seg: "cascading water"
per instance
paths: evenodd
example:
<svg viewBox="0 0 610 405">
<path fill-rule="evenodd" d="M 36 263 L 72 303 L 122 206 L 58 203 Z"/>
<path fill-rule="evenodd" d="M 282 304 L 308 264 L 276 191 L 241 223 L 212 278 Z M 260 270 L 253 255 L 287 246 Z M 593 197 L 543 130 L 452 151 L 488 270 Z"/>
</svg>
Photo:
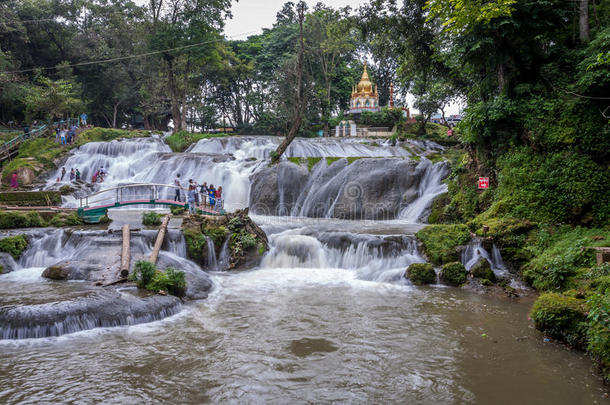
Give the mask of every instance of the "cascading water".
<svg viewBox="0 0 610 405">
<path fill-rule="evenodd" d="M 523 289 L 527 288 L 525 284 L 519 280 L 515 279 L 515 277 L 509 270 L 504 263 L 499 249 L 494 243 L 492 246 L 492 253 L 490 254 L 484 247 L 482 241 L 478 238 L 474 238 L 465 248 L 462 252 L 461 260 L 467 270 L 469 270 L 482 259 L 487 261 L 497 277 L 510 279 L 510 286 L 514 288 Z"/>
<path fill-rule="evenodd" d="M 0 307 L 0 339 L 16 339 L 50 337 L 100 327 L 111 327 L 151 322 L 178 313 L 182 307 L 180 300 L 170 296 L 141 296 L 139 291 L 132 287 L 96 287 L 92 281 L 103 284 L 118 278 L 118 262 L 121 246 L 121 234 L 106 231 L 56 230 L 44 229 L 27 231 L 29 246 L 13 272 L 0 276 L 0 283 L 4 291 Z M 186 296 L 192 299 L 206 298 L 212 283 L 199 267 L 185 258 L 186 247 L 181 231 L 171 229 L 167 234 L 167 250 L 160 253 L 159 268 L 174 267 L 184 270 L 188 285 Z M 140 258 L 149 258 L 156 231 L 142 231 L 131 236 L 132 265 Z M 41 276 L 47 267 L 61 269 L 63 277 L 81 282 L 53 281 Z"/>
<path fill-rule="evenodd" d="M 433 164 L 424 157 L 419 164 L 410 158 L 412 148 L 378 143 L 365 139 L 295 139 L 285 155 L 319 159 L 312 172 L 284 160 L 279 167 L 269 168 L 265 160 L 282 139 L 275 137 L 260 136 L 204 139 L 193 145 L 184 153 L 172 153 L 161 137 L 156 137 L 87 144 L 71 152 L 63 166 L 69 172 L 73 167 L 81 170 L 83 181 L 88 182 L 95 171 L 103 167 L 107 174 L 104 182 L 82 190 L 81 195 L 127 183 L 148 183 L 171 184 L 176 174 L 180 174 L 185 187 L 188 179 L 224 187 L 224 207 L 229 211 L 250 206 L 252 212 L 268 215 L 284 215 L 354 219 L 386 219 L 401 218 L 414 222 L 420 219 L 434 197 L 447 190 L 441 181 L 447 172 L 446 163 Z M 431 142 L 407 141 L 421 151 L 439 151 L 443 148 Z M 124 190 L 123 199 L 149 198 L 150 190 Z M 49 177 L 46 188 L 56 188 L 70 181 L 68 175 L 59 184 L 54 181 L 60 175 L 61 167 Z M 173 190 L 167 188 L 161 198 L 173 199 Z M 77 200 L 66 198 L 64 206 L 77 206 Z M 337 158 L 361 159 L 354 161 L 343 159 L 333 162 Z"/>
<path fill-rule="evenodd" d="M 306 228 L 298 229 L 290 229 L 270 235 L 271 251 L 264 257 L 261 267 L 266 268 L 309 268 L 325 270 L 332 272 L 338 269 L 350 271 L 355 279 L 382 282 L 394 282 L 405 283 L 404 274 L 406 268 L 411 264 L 425 261 L 418 253 L 414 236 L 390 235 L 354 234 L 342 232 L 324 232 L 320 233 Z"/>
</svg>

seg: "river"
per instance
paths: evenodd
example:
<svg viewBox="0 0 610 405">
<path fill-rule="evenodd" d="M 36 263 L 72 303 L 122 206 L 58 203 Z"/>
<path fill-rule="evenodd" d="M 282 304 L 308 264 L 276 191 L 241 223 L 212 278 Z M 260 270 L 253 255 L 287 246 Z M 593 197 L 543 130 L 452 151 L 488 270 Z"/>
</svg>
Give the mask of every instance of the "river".
<svg viewBox="0 0 610 405">
<path fill-rule="evenodd" d="M 415 287 L 403 277 L 407 265 L 424 261 L 413 234 L 425 224 L 429 206 L 434 197 L 446 191 L 447 164 L 426 159 L 427 153 L 442 153 L 440 145 L 418 142 L 396 146 L 361 140 L 297 140 L 288 151 L 289 156 L 306 159 L 299 165 L 285 161 L 271 169 L 264 160 L 279 140 L 271 137 L 236 137 L 201 141 L 184 153 L 174 155 L 160 138 L 88 144 L 70 153 L 65 166 L 81 168 L 85 178 L 98 166 L 109 172 L 104 188 L 128 182 L 168 182 L 176 172 L 223 186 L 228 210 L 250 205 L 252 217 L 267 234 L 271 246 L 258 267 L 242 272 L 206 271 L 187 259 L 184 238 L 172 228 L 159 261 L 185 270 L 198 289 L 187 303 L 159 296 L 144 302 L 133 289 L 110 287 L 103 290 L 86 281 L 51 281 L 40 277 L 43 269 L 60 261 L 76 263 L 83 269 L 108 268 L 108 257 L 118 257 L 121 245 L 120 234 L 103 230 L 30 230 L 30 248 L 10 274 L 0 275 L 0 313 L 13 323 L 0 325 L 0 403 L 270 403 L 549 404 L 560 405 L 608 403 L 607 393 L 586 356 L 543 338 L 528 319 L 531 293 L 517 299 L 439 285 Z M 481 258 L 487 259 L 498 276 L 512 277 L 495 245 L 489 253 L 474 239 L 464 251 L 461 261 L 469 267 Z M 156 232 L 143 230 L 132 235 L 132 258 L 148 256 Z M 117 230 L 124 221 L 137 227 L 142 212 L 118 209 L 110 227 Z M 52 173 L 46 187 L 57 187 Z M 65 198 L 64 205 L 73 206 L 77 200 Z"/>
</svg>

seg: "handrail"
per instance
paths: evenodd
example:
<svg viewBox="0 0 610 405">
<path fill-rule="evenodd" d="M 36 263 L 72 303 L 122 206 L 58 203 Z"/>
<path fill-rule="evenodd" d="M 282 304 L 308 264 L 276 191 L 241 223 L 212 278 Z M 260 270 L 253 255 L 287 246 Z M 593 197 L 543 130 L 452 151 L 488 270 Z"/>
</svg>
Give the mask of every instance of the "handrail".
<svg viewBox="0 0 610 405">
<path fill-rule="evenodd" d="M 79 123 L 79 118 L 69 118 L 66 120 L 61 120 L 53 122 L 54 123 L 44 124 L 39 127 L 32 130 L 27 133 L 23 133 L 8 141 L 0 145 L 0 154 L 4 153 L 9 150 L 20 144 L 22 141 L 33 138 L 36 138 L 48 128 L 49 128 L 49 125 L 55 126 L 67 123 L 69 125 L 73 123 Z"/>
<path fill-rule="evenodd" d="M 160 186 L 165 187 L 185 189 L 184 187 L 179 187 L 175 185 L 170 184 L 152 183 L 129 183 L 131 184 L 122 185 L 102 190 L 99 191 L 89 195 L 86 197 L 93 197 L 97 195 L 102 194 L 106 192 L 119 189 L 135 187 L 154 186 Z"/>
</svg>

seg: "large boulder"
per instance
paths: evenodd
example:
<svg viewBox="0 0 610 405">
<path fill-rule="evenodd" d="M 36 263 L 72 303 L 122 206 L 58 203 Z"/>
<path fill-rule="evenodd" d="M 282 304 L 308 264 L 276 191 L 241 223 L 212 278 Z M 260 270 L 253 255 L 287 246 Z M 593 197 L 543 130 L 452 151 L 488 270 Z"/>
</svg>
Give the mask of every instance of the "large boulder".
<svg viewBox="0 0 610 405">
<path fill-rule="evenodd" d="M 324 159 L 315 164 L 310 174 L 306 165 L 284 161 L 277 165 L 266 168 L 252 175 L 251 182 L 250 205 L 254 213 L 270 215 L 295 215 L 311 217 L 328 217 L 348 219 L 395 219 L 405 207 L 421 196 L 420 183 L 432 173 L 447 175 L 447 166 L 442 163 L 434 167 L 430 162 L 420 163 L 410 160 L 395 158 L 360 158 L 356 160 L 344 158 L 335 161 Z"/>
<path fill-rule="evenodd" d="M 470 271 L 474 278 L 478 278 L 482 280 L 486 280 L 492 283 L 496 282 L 496 278 L 495 274 L 491 268 L 490 264 L 485 258 L 481 258 L 476 264 L 471 267 Z"/>
<path fill-rule="evenodd" d="M 453 286 L 459 286 L 463 284 L 467 281 L 467 276 L 468 272 L 462 263 L 458 262 L 446 263 L 442 268 L 440 275 L 440 279 L 446 284 Z"/>
<path fill-rule="evenodd" d="M 405 275 L 412 283 L 417 285 L 432 284 L 436 283 L 436 274 L 433 267 L 431 263 L 414 263 L 409 266 Z"/>
</svg>

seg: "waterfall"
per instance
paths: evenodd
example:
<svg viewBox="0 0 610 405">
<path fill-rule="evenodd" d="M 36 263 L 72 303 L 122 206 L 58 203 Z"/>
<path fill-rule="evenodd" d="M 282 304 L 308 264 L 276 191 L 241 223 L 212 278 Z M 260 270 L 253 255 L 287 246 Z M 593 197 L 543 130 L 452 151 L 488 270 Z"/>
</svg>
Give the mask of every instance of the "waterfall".
<svg viewBox="0 0 610 405">
<path fill-rule="evenodd" d="M 207 266 L 209 270 L 216 271 L 218 270 L 218 264 L 216 256 L 215 248 L 213 240 L 210 237 L 206 236 L 207 252 Z"/>
<path fill-rule="evenodd" d="M 228 246 L 231 236 L 228 236 L 225 240 L 222 246 L 221 245 L 220 255 L 217 262 L 217 266 L 219 270 L 225 270 L 228 268 L 229 264 L 229 250 Z"/>
<path fill-rule="evenodd" d="M 447 192 L 448 188 L 446 183 L 441 182 L 447 173 L 446 164 L 442 162 L 434 164 L 425 158 L 420 164 L 424 172 L 417 191 L 417 199 L 405 207 L 401 212 L 399 217 L 409 222 L 415 223 L 422 219 L 424 212 L 431 204 L 436 197 L 443 193 Z"/>
<path fill-rule="evenodd" d="M 490 254 L 482 245 L 482 241 L 478 238 L 474 238 L 466 247 L 463 251 L 461 257 L 461 262 L 463 263 L 467 270 L 469 270 L 482 259 L 486 260 L 497 277 L 510 279 L 510 286 L 517 289 L 527 289 L 526 284 L 516 278 L 509 270 L 504 263 L 501 254 L 500 250 L 494 243 L 492 246 L 492 253 Z"/>
<path fill-rule="evenodd" d="M 261 264 L 262 268 L 302 268 L 325 269 L 339 269 L 351 271 L 357 279 L 363 280 L 387 282 L 402 281 L 405 270 L 410 264 L 425 261 L 418 252 L 414 237 L 409 237 L 401 235 L 373 235 L 365 234 L 355 235 L 350 233 L 336 232 L 308 234 L 304 234 L 304 228 L 285 231 L 270 235 L 271 250 L 265 255 Z"/>
<path fill-rule="evenodd" d="M 171 183 L 178 172 L 186 185 L 190 178 L 198 182 L 223 186 L 225 207 L 229 211 L 250 206 L 252 212 L 267 215 L 284 215 L 354 219 L 371 219 L 384 220 L 400 218 L 408 222 L 415 222 L 425 219 L 425 213 L 434 198 L 447 190 L 441 179 L 447 174 L 447 165 L 442 162 L 434 164 L 425 158 L 419 162 L 411 159 L 413 148 L 424 151 L 442 151 L 442 147 L 432 142 L 406 141 L 404 145 L 392 146 L 388 143 L 380 144 L 370 139 L 358 138 L 343 138 L 295 139 L 286 152 L 286 157 L 321 158 L 310 172 L 307 164 L 298 166 L 285 160 L 279 165 L 269 167 L 265 160 L 280 142 L 282 138 L 266 136 L 234 136 L 199 140 L 184 153 L 172 153 L 161 137 L 155 137 L 88 143 L 72 151 L 63 166 L 69 172 L 72 167 L 80 169 L 84 182 L 89 181 L 94 171 L 103 167 L 108 174 L 103 184 L 79 185 L 78 195 L 87 195 L 94 191 L 130 183 Z M 150 189 L 123 189 L 123 199 L 146 199 L 150 197 Z M 60 174 L 61 166 L 50 177 L 45 187 L 52 190 L 69 181 L 67 177 L 59 185 L 53 181 Z M 78 202 L 71 196 L 64 198 L 63 206 L 75 207 Z M 173 190 L 165 189 L 161 198 L 173 198 Z M 110 193 L 102 197 L 114 200 L 115 196 Z M 344 158 L 359 158 L 355 162 Z"/>
</svg>

